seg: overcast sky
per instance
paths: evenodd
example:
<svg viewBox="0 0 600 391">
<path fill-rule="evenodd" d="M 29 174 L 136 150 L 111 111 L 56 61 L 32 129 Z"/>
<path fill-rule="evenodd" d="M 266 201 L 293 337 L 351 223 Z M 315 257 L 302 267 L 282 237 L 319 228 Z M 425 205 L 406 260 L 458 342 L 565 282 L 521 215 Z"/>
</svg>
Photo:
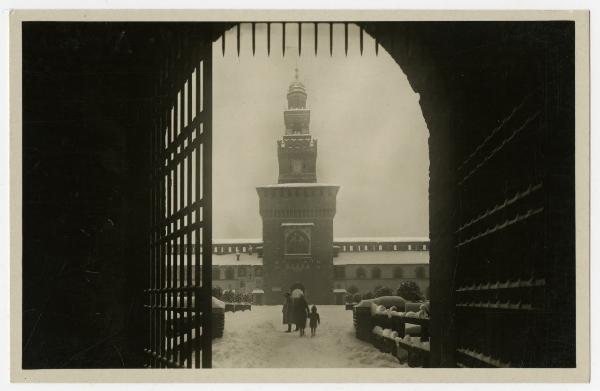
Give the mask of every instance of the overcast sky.
<svg viewBox="0 0 600 391">
<path fill-rule="evenodd" d="M 266 56 L 266 26 L 259 24 L 256 29 L 256 54 L 252 56 L 250 26 L 242 24 L 241 55 L 237 57 L 234 28 L 226 34 L 226 54 L 222 55 L 220 39 L 213 46 L 214 146 L 214 221 L 213 234 L 215 238 L 262 238 L 262 224 L 259 214 L 256 186 L 277 183 L 278 169 L 276 140 L 284 134 L 283 111 L 286 107 L 287 88 L 294 78 L 294 68 L 299 67 L 300 79 L 308 90 L 307 106 L 311 111 L 310 132 L 318 140 L 317 171 L 318 182 L 340 184 L 334 228 L 334 237 L 371 236 L 428 236 L 428 131 L 421 112 L 418 94 L 413 92 L 404 73 L 382 47 L 376 57 L 372 39 L 365 34 L 363 56 L 359 54 L 358 27 L 350 26 L 349 55 L 344 55 L 343 24 L 334 27 L 334 54 L 329 56 L 329 33 L 327 25 L 319 25 L 318 57 L 314 55 L 313 24 L 303 25 L 302 56 L 298 56 L 298 30 L 293 24 L 286 27 L 286 54 L 282 57 L 281 38 L 281 25 L 271 25 L 271 56 Z"/>
</svg>

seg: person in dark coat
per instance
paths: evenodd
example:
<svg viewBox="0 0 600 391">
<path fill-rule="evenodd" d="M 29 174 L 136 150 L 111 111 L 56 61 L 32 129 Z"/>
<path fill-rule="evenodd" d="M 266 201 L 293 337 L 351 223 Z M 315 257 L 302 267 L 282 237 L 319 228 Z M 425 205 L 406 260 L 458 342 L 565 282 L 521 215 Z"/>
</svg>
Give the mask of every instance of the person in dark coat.
<svg viewBox="0 0 600 391">
<path fill-rule="evenodd" d="M 311 313 L 310 311 L 309 320 L 310 318 L 309 324 L 311 331 L 311 337 L 314 337 L 316 334 L 316 329 L 318 324 L 320 324 L 320 316 L 317 311 L 317 309 L 315 305 L 314 304 L 311 308 Z"/>
<path fill-rule="evenodd" d="M 290 295 L 290 293 L 285 293 L 285 297 L 282 311 L 283 315 L 283 324 L 287 324 L 288 328 L 286 332 L 291 332 L 292 320 L 292 301 Z"/>
<path fill-rule="evenodd" d="M 296 323 L 297 327 L 300 331 L 300 337 L 303 337 L 305 335 L 305 331 L 307 318 L 309 314 L 309 309 L 308 304 L 303 294 L 300 297 L 294 300 L 294 322 Z"/>
</svg>

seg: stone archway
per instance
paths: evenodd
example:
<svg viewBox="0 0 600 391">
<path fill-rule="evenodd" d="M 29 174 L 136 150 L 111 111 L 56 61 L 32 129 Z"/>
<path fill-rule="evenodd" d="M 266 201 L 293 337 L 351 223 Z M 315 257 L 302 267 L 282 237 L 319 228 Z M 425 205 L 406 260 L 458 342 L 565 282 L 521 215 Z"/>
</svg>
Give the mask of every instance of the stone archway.
<svg viewBox="0 0 600 391">
<path fill-rule="evenodd" d="M 468 346 L 473 323 L 492 335 L 504 326 L 517 334 L 500 337 L 497 343 L 484 343 L 479 349 L 492 356 L 502 350 L 520 350 L 525 346 L 533 352 L 527 357 L 513 355 L 514 366 L 570 367 L 575 365 L 575 354 L 574 151 L 574 22 L 465 22 L 391 23 L 360 23 L 361 27 L 379 41 L 406 74 L 414 91 L 420 94 L 420 105 L 429 130 L 430 177 L 429 192 L 431 309 L 431 366 L 454 367 L 463 360 L 459 350 Z M 456 291 L 472 283 L 492 283 L 504 281 L 538 281 L 546 287 L 546 292 L 533 307 L 543 308 L 544 316 L 524 309 L 519 316 L 481 309 L 476 314 L 460 307 L 464 298 Z M 510 201 L 515 203 L 509 217 L 474 218 Z M 491 259 L 499 264 L 485 268 L 480 267 Z M 525 324 L 517 325 L 517 319 L 525 319 Z M 478 317 L 485 320 L 478 323 L 472 321 Z"/>
</svg>

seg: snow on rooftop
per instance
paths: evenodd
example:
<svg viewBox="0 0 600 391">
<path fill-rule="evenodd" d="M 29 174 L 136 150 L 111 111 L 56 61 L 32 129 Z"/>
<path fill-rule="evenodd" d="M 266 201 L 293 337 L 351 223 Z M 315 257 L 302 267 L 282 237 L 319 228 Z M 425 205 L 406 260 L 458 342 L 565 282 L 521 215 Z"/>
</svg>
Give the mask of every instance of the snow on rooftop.
<svg viewBox="0 0 600 391">
<path fill-rule="evenodd" d="M 237 254 L 233 253 L 227 254 L 212 254 L 212 262 L 214 266 L 263 266 L 262 258 L 258 258 L 257 254 L 250 255 L 246 253 L 239 253 L 239 261 L 237 258 Z"/>
<path fill-rule="evenodd" d="M 367 264 L 372 265 L 407 264 L 429 264 L 429 251 L 363 251 L 361 252 L 340 252 L 337 257 L 333 257 L 333 265 L 350 265 Z"/>
<path fill-rule="evenodd" d="M 213 245 L 230 244 L 262 244 L 262 239 L 258 238 L 227 238 L 225 239 L 213 239 Z"/>
<path fill-rule="evenodd" d="M 333 265 L 357 265 L 361 264 L 366 265 L 425 264 L 429 264 L 429 251 L 357 251 L 355 252 L 339 252 L 337 257 L 333 258 Z M 239 259 L 235 253 L 227 254 L 212 254 L 212 261 L 215 266 L 263 266 L 263 259 L 258 257 L 257 252 L 250 255 L 246 253 L 239 253 Z"/>
<path fill-rule="evenodd" d="M 338 243 L 353 242 L 353 243 L 360 242 L 422 242 L 429 242 L 429 237 L 339 237 L 333 239 L 334 243 Z"/>
<path fill-rule="evenodd" d="M 338 237 L 333 240 L 334 244 L 339 243 L 364 243 L 373 242 L 382 243 L 405 242 L 429 242 L 429 237 Z M 213 245 L 236 244 L 248 244 L 259 245 L 263 243 L 262 239 L 258 238 L 242 238 L 238 239 L 234 238 L 227 238 L 213 239 Z M 299 225 L 303 223 L 282 223 L 282 225 L 288 224 L 295 225 Z"/>
<path fill-rule="evenodd" d="M 265 188 L 283 188 L 306 187 L 337 187 L 341 186 L 336 184 L 316 183 L 307 183 L 301 182 L 303 183 L 289 183 L 275 184 L 259 186 L 257 187 L 258 189 Z"/>
</svg>

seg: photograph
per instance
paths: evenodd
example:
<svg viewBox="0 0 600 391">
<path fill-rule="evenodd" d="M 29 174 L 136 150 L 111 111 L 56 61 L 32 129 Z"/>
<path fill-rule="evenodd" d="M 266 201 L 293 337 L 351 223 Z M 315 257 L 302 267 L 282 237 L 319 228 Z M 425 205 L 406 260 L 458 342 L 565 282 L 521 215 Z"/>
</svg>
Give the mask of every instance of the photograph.
<svg viewBox="0 0 600 391">
<path fill-rule="evenodd" d="M 511 369 L 524 369 L 523 380 L 543 369 L 550 377 L 584 380 L 589 374 L 589 150 L 589 106 L 588 12 L 418 13 L 353 11 L 269 12 L 200 11 L 190 12 L 67 12 L 21 11 L 11 15 L 11 241 L 11 321 L 13 381 L 43 381 L 45 374 L 64 374 L 63 381 L 75 381 L 74 371 L 123 369 L 174 376 L 196 368 L 194 379 L 250 368 L 265 379 L 264 369 L 293 369 L 281 382 L 314 380 L 312 372 L 353 381 L 401 381 L 406 372 L 414 379 L 451 381 L 469 376 L 462 368 L 477 368 L 493 378 L 514 381 Z M 433 369 L 444 369 L 448 375 L 428 377 Z M 387 369 L 379 380 L 376 370 Z"/>
</svg>

